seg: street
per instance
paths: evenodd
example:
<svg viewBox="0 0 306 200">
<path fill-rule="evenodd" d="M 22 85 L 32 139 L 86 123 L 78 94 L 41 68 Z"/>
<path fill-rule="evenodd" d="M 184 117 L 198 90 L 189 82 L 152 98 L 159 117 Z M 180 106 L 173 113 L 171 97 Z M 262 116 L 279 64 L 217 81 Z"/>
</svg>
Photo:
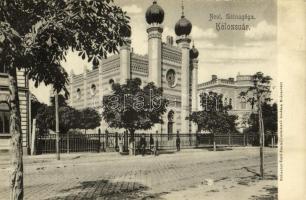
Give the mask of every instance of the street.
<svg viewBox="0 0 306 200">
<path fill-rule="evenodd" d="M 233 200 L 258 199 L 277 199 L 277 149 L 265 148 L 265 179 L 261 181 L 258 175 L 259 171 L 259 149 L 251 147 L 242 147 L 231 150 L 214 152 L 204 149 L 186 150 L 179 152 L 170 152 L 156 157 L 151 155 L 143 156 L 122 156 L 117 153 L 106 153 L 62 154 L 60 162 L 55 159 L 55 155 L 24 156 L 24 171 L 25 199 L 41 200 L 100 199 L 219 199 Z M 0 200 L 9 199 L 8 178 L 9 166 L 3 157 L 0 166 Z"/>
</svg>

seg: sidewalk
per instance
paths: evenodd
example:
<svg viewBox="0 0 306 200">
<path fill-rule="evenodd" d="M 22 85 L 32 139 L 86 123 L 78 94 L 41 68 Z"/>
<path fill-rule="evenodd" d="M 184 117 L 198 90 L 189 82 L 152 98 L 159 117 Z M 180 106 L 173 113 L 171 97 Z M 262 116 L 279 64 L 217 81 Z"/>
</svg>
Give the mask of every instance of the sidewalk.
<svg viewBox="0 0 306 200">
<path fill-rule="evenodd" d="M 254 173 L 259 170 L 258 163 L 258 149 L 254 148 L 241 148 L 228 151 L 220 151 L 214 152 L 203 149 L 181 150 L 183 151 L 157 156 L 150 155 L 144 156 L 122 156 L 117 153 L 90 153 L 62 154 L 60 161 L 56 160 L 55 154 L 34 156 L 25 156 L 24 176 L 25 200 L 67 200 L 72 199 L 76 200 L 103 199 L 181 199 L 183 194 L 187 197 L 182 199 L 216 199 L 221 200 L 222 195 L 232 195 L 230 200 L 245 200 L 238 197 L 235 199 L 233 195 L 243 191 L 246 196 L 249 195 L 261 196 L 262 194 L 271 196 L 268 190 L 275 190 L 277 182 L 276 180 L 277 168 L 277 151 L 274 149 L 265 149 L 265 172 L 273 178 L 267 182 L 259 181 Z M 1 176 L 0 177 L 0 199 L 4 200 L 8 199 L 9 190 L 8 185 L 8 168 L 0 169 Z M 194 196 L 200 198 L 190 198 Z M 209 185 L 210 181 L 214 184 Z"/>
</svg>

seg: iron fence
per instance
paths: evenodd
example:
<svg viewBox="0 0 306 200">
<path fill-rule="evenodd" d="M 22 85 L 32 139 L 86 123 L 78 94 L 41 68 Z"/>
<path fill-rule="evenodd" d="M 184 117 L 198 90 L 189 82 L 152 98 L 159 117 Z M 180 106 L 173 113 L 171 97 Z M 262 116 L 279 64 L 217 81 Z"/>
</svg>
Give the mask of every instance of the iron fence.
<svg viewBox="0 0 306 200">
<path fill-rule="evenodd" d="M 80 152 L 90 152 L 119 151 L 119 145 L 123 144 L 123 151 L 128 151 L 128 146 L 130 138 L 129 134 L 107 133 L 100 133 L 96 134 L 72 134 L 60 135 L 59 146 L 61 153 Z M 180 148 L 185 149 L 209 147 L 212 147 L 214 139 L 217 146 L 236 146 L 257 145 L 256 143 L 258 136 L 253 134 L 233 134 L 223 135 L 201 134 L 191 133 L 189 134 L 179 134 L 180 142 Z M 56 153 L 56 135 L 43 135 L 37 137 L 35 142 L 36 146 L 36 154 Z M 176 147 L 177 138 L 176 136 L 170 137 L 166 134 L 152 134 L 153 142 L 154 145 L 158 144 L 158 150 L 176 150 L 177 146 Z M 136 152 L 140 150 L 140 141 L 141 135 L 144 135 L 146 140 L 147 148 L 150 148 L 150 134 L 134 134 Z M 267 135 L 266 138 L 266 144 L 269 143 L 271 136 Z M 275 141 L 277 144 L 277 138 Z"/>
</svg>

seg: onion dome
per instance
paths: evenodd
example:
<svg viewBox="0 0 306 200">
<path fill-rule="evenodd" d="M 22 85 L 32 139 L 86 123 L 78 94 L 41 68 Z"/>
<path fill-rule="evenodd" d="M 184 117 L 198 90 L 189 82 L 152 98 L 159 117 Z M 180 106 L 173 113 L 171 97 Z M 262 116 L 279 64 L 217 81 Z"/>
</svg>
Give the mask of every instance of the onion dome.
<svg viewBox="0 0 306 200">
<path fill-rule="evenodd" d="M 152 5 L 147 9 L 146 14 L 146 20 L 148 24 L 156 23 L 161 24 L 163 22 L 164 18 L 164 10 L 157 4 L 156 0 L 154 0 Z"/>
<path fill-rule="evenodd" d="M 194 45 L 193 46 L 191 50 L 190 48 L 190 59 L 194 59 L 198 58 L 199 55 L 199 51 L 196 49 Z"/>
<path fill-rule="evenodd" d="M 187 20 L 183 14 L 181 18 L 175 25 L 175 32 L 177 36 L 188 35 L 190 34 L 192 29 L 192 25 L 190 21 L 188 19 Z"/>
</svg>

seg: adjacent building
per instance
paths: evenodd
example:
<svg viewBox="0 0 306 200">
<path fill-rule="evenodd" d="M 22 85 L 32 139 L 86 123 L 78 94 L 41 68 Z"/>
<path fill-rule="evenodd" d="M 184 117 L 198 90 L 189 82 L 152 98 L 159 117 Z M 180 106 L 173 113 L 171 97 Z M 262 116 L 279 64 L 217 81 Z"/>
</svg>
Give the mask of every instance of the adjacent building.
<svg viewBox="0 0 306 200">
<path fill-rule="evenodd" d="M 10 144 L 11 135 L 9 131 L 10 121 L 10 112 L 8 104 L 9 98 L 9 83 L 8 76 L 5 66 L 0 66 L 0 151 L 8 151 Z M 20 111 L 21 117 L 22 139 L 22 143 L 24 150 L 28 150 L 29 138 L 29 115 L 28 117 L 29 111 L 29 86 L 27 78 L 23 71 L 17 71 L 17 82 L 19 91 Z"/>
<path fill-rule="evenodd" d="M 238 123 L 239 121 L 238 128 L 241 132 L 245 128 L 246 128 L 244 123 L 248 118 L 252 112 L 255 112 L 255 107 L 252 108 L 251 104 L 247 101 L 249 96 L 243 97 L 239 93 L 247 91 L 250 86 L 253 86 L 253 82 L 252 75 L 242 75 L 238 74 L 234 80 L 234 78 L 222 79 L 218 78 L 217 75 L 213 75 L 210 81 L 205 82 L 198 85 L 198 93 L 200 94 L 204 92 L 209 93 L 210 91 L 218 93 L 223 95 L 223 104 L 232 105 L 232 110 L 228 113 L 239 116 Z"/>
</svg>

